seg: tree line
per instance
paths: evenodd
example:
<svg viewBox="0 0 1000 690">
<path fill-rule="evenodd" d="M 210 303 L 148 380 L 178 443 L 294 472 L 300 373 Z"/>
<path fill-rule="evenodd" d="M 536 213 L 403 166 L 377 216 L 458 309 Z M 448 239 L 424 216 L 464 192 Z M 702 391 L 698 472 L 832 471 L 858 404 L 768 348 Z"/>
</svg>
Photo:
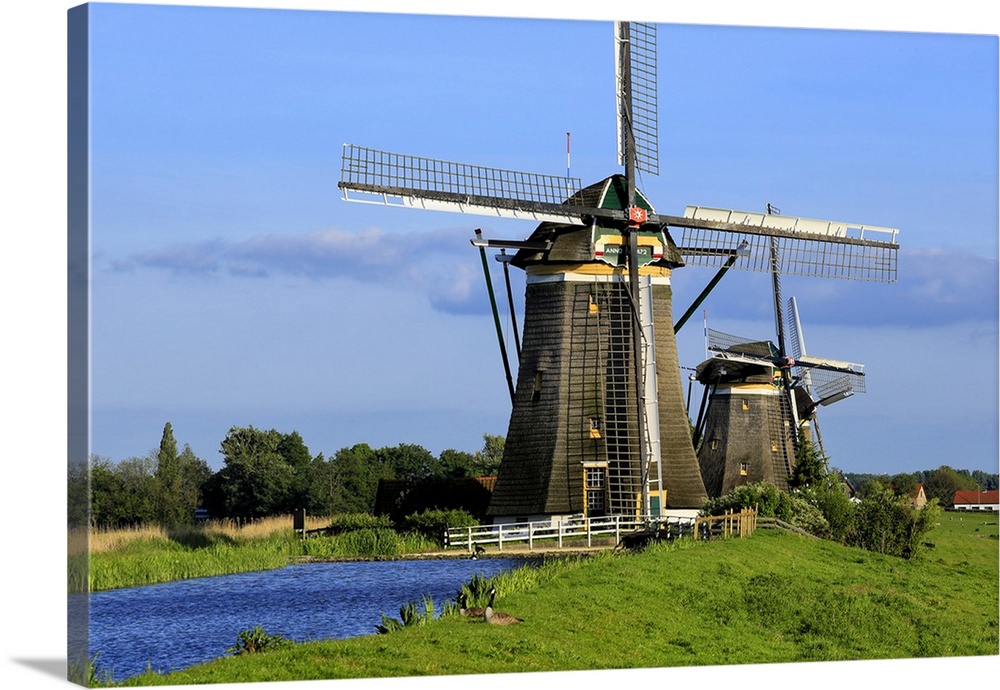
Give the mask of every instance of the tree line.
<svg viewBox="0 0 1000 690">
<path fill-rule="evenodd" d="M 927 500 L 936 499 L 943 508 L 953 508 L 955 491 L 966 490 L 996 490 L 1000 481 L 1000 475 L 977 470 L 955 469 L 945 464 L 934 470 L 924 470 L 911 473 L 884 474 L 848 473 L 844 475 L 855 488 L 861 498 L 877 487 L 889 488 L 898 496 L 912 496 L 916 493 L 918 484 L 922 484 Z"/>
<path fill-rule="evenodd" d="M 484 446 L 474 453 L 448 449 L 436 456 L 421 446 L 407 443 L 375 449 L 364 443 L 342 448 L 329 458 L 311 453 L 299 433 L 233 426 L 219 445 L 225 464 L 215 472 L 186 445 L 179 451 L 170 422 L 164 426 L 158 450 L 143 457 L 133 457 L 116 463 L 107 458 L 92 456 L 89 464 L 69 470 L 69 524 L 120 527 L 154 523 L 169 527 L 195 522 L 195 509 L 204 509 L 211 517 L 247 520 L 305 509 L 309 515 L 372 513 L 380 479 L 423 480 L 496 475 L 503 452 L 504 437 L 483 434 Z M 889 490 L 898 497 L 912 497 L 921 483 L 927 497 L 946 509 L 952 507 L 956 490 L 990 490 L 998 487 L 998 475 L 975 470 L 957 470 L 943 464 L 939 469 L 893 474 L 836 473 L 852 484 L 860 499 Z M 830 473 L 828 459 L 809 447 L 797 458 L 792 487 L 816 486 Z"/>
<path fill-rule="evenodd" d="M 158 450 L 145 457 L 134 457 L 116 463 L 95 455 L 88 466 L 71 468 L 69 479 L 69 524 L 119 528 L 149 523 L 174 526 L 195 522 L 196 509 L 204 509 L 211 517 L 244 520 L 289 513 L 301 508 L 314 515 L 371 513 L 379 483 L 383 479 L 415 480 L 495 475 L 503 452 L 504 438 L 484 433 L 484 447 L 475 453 L 447 449 L 436 456 L 421 446 L 407 443 L 375 449 L 363 443 L 340 449 L 331 458 L 311 454 L 300 433 L 232 426 L 220 446 L 224 465 L 215 472 L 186 445 L 179 452 L 170 422 L 165 425 Z"/>
</svg>

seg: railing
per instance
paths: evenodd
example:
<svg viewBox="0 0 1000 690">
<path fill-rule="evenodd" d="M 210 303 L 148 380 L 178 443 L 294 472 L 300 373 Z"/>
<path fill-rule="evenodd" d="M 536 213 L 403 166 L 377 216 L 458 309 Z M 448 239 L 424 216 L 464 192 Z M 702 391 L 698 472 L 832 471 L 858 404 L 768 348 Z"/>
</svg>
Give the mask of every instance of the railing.
<svg viewBox="0 0 1000 690">
<path fill-rule="evenodd" d="M 730 512 L 723 515 L 694 518 L 694 533 L 698 538 L 705 539 L 716 537 L 726 538 L 735 536 L 741 538 L 748 536 L 753 533 L 758 525 L 758 512 L 754 509 L 747 508 L 738 513 Z"/>
<path fill-rule="evenodd" d="M 640 530 L 658 530 L 674 536 L 693 535 L 694 518 L 681 517 L 645 516 L 612 516 L 589 518 L 580 516 L 556 521 L 542 521 L 500 524 L 448 529 L 446 533 L 446 547 L 465 547 L 471 555 L 477 547 L 495 546 L 502 552 L 505 545 L 516 543 L 526 543 L 529 551 L 537 546 L 562 548 L 584 545 L 592 547 L 595 541 L 613 538 L 613 545 L 618 545 L 623 535 Z"/>
<path fill-rule="evenodd" d="M 501 553 L 505 544 L 526 543 L 529 551 L 537 547 L 562 549 L 573 546 L 593 547 L 595 539 L 606 540 L 613 536 L 612 546 L 627 545 L 630 537 L 641 537 L 634 542 L 642 545 L 651 540 L 674 539 L 682 537 L 692 537 L 703 540 L 734 537 L 743 538 L 753 533 L 757 527 L 779 528 L 810 536 L 808 532 L 775 518 L 758 518 L 758 510 L 747 508 L 740 512 L 708 517 L 652 516 L 611 516 L 595 518 L 575 517 L 554 521 L 521 522 L 448 529 L 446 533 L 446 547 L 464 548 L 471 554 L 494 544 Z"/>
<path fill-rule="evenodd" d="M 769 529 L 779 529 L 809 537 L 815 539 L 819 538 L 803 529 L 777 518 L 759 518 L 758 527 Z"/>
</svg>

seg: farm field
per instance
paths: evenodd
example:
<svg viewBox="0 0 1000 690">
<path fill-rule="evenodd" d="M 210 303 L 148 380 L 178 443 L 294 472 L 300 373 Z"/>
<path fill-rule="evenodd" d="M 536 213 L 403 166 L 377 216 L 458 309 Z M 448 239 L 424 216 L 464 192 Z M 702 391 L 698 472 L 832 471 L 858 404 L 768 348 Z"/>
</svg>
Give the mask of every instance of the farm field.
<svg viewBox="0 0 1000 690">
<path fill-rule="evenodd" d="M 704 542 L 689 540 L 654 546 L 639 554 L 609 554 L 578 561 L 531 590 L 499 594 L 496 606 L 525 619 L 523 624 L 500 628 L 454 615 L 385 635 L 297 644 L 260 654 L 233 656 L 167 675 L 145 674 L 128 679 L 127 685 L 174 684 L 438 675 L 639 668 L 816 661 L 998 655 L 998 532 L 996 515 L 943 513 L 919 558 L 909 561 L 786 533 L 760 530 L 747 539 Z"/>
</svg>

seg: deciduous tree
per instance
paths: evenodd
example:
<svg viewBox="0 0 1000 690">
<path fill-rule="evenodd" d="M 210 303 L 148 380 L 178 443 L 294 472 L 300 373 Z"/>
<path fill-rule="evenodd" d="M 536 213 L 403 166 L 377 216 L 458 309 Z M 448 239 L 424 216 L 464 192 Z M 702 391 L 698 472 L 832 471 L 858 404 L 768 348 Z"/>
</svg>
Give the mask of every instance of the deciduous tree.
<svg viewBox="0 0 1000 690">
<path fill-rule="evenodd" d="M 221 494 L 223 511 L 226 516 L 238 518 L 255 518 L 275 513 L 286 505 L 294 471 L 277 450 L 283 436 L 275 430 L 264 431 L 249 427 L 232 427 L 221 444 L 225 465 L 219 472 L 220 479 L 217 489 Z"/>
<path fill-rule="evenodd" d="M 377 450 L 376 454 L 381 465 L 389 471 L 391 477 L 406 480 L 416 480 L 428 478 L 440 474 L 440 462 L 430 451 L 420 445 L 402 443 L 394 447 L 385 447 Z"/>
<path fill-rule="evenodd" d="M 494 476 L 497 474 L 503 455 L 505 444 L 505 437 L 483 433 L 484 444 L 482 449 L 476 453 L 476 462 L 474 466 L 475 473 L 479 476 Z"/>
<path fill-rule="evenodd" d="M 975 490 L 977 486 L 970 476 L 962 474 L 947 465 L 943 465 L 937 469 L 928 472 L 924 481 L 924 489 L 928 500 L 935 499 L 944 507 L 952 507 L 954 502 L 954 493 L 959 490 Z"/>
<path fill-rule="evenodd" d="M 373 511 L 379 478 L 391 478 L 391 474 L 380 465 L 375 451 L 369 445 L 361 443 L 338 451 L 330 461 L 331 505 L 331 513 L 369 513 Z"/>
</svg>

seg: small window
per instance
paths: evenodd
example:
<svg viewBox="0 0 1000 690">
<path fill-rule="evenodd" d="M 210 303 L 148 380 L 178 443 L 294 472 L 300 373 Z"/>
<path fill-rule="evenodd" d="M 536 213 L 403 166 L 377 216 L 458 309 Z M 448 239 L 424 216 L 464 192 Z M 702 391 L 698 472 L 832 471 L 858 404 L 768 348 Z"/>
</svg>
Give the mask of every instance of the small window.
<svg viewBox="0 0 1000 690">
<path fill-rule="evenodd" d="M 778 444 L 773 442 L 771 446 L 771 451 L 774 452 L 778 452 L 779 449 Z"/>
<path fill-rule="evenodd" d="M 602 430 L 602 423 L 600 418 L 590 418 L 589 423 L 590 438 L 602 438 L 601 428 Z"/>
<path fill-rule="evenodd" d="M 710 443 L 710 447 L 713 451 L 718 449 L 719 441 L 718 439 L 712 439 Z"/>
<path fill-rule="evenodd" d="M 746 411 L 749 410 L 749 400 L 747 399 L 742 399 L 742 410 Z"/>
<path fill-rule="evenodd" d="M 594 298 L 592 293 L 589 297 L 589 314 L 597 314 L 599 311 L 599 307 L 597 303 Z"/>
<path fill-rule="evenodd" d="M 588 490 L 603 489 L 605 485 L 605 472 L 603 468 L 587 468 L 585 473 L 586 487 Z"/>
<path fill-rule="evenodd" d="M 534 377 L 534 381 L 532 397 L 532 401 L 535 402 L 539 401 L 542 386 L 543 372 L 540 370 L 536 370 Z"/>
<path fill-rule="evenodd" d="M 748 474 L 749 467 L 748 463 L 744 462 L 740 464 L 740 475 L 743 476 L 747 476 Z"/>
</svg>

